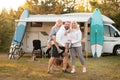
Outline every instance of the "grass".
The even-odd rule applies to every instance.
[[[17,61],[18,60],[8,60],[6,56],[7,55],[3,56],[1,53],[0,55],[0,80],[120,80],[120,56],[110,56],[112,55],[106,56],[102,56],[102,57],[98,59],[90,58],[92,57],[87,58],[86,63],[87,67],[87,71],[86,73],[82,73],[82,68],[81,64],[80,64],[78,59],[77,58],[76,65],[76,71],[78,71],[74,74],[70,74],[62,73],[61,71],[55,72],[52,74],[47,74],[47,68],[48,60],[50,59],[38,59],[38,61],[27,61],[30,60],[30,57],[25,57],[25,56],[21,58],[21,59]]]

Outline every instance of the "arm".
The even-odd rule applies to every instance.
[[[54,27],[52,27],[50,32],[49,37],[47,43],[50,43],[53,35],[55,34]]]
[[[52,38],[52,37],[55,33],[55,28],[53,26],[50,32],[49,37]]]
[[[80,42],[82,38],[82,34],[80,30],[78,30],[76,37],[77,37],[76,41],[74,38],[71,42],[73,44]]]

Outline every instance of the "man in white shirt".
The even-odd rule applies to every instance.
[[[70,26],[70,22],[68,21],[66,21],[63,26],[62,25],[56,35],[56,40],[60,47],[61,46],[65,48],[67,48],[66,42],[67,44],[68,41],[67,33],[68,33]],[[66,69],[68,61],[68,54],[65,50],[63,61],[63,70],[62,71],[66,73],[67,72],[68,72]]]

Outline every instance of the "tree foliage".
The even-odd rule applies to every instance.
[[[27,0],[24,6],[24,8],[28,7],[30,11],[31,14],[60,14],[63,10],[64,6],[65,5],[60,3],[62,2],[58,2],[57,0],[50,0],[40,1],[40,2],[37,0]]]
[[[12,9],[9,15],[5,8],[1,11],[0,18],[0,51],[4,51],[5,50],[9,47],[11,42],[11,37],[13,36],[11,36],[13,32],[13,28],[14,24],[13,26],[13,20],[14,18],[12,17],[15,17],[10,15],[12,11]],[[12,14],[13,16],[13,13]]]

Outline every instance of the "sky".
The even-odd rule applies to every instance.
[[[24,4],[26,0],[0,0],[0,10],[1,12],[2,8],[6,8],[7,12],[8,11],[12,8],[15,10],[17,10],[18,7],[23,5]]]
[[[2,8],[6,8],[8,12],[11,8],[13,8],[11,9],[17,10],[19,6],[22,6],[25,2],[27,0],[0,0],[0,10],[1,12]],[[83,1],[84,3],[84,5],[86,5],[86,1],[90,1],[88,0],[76,0],[76,2]]]

